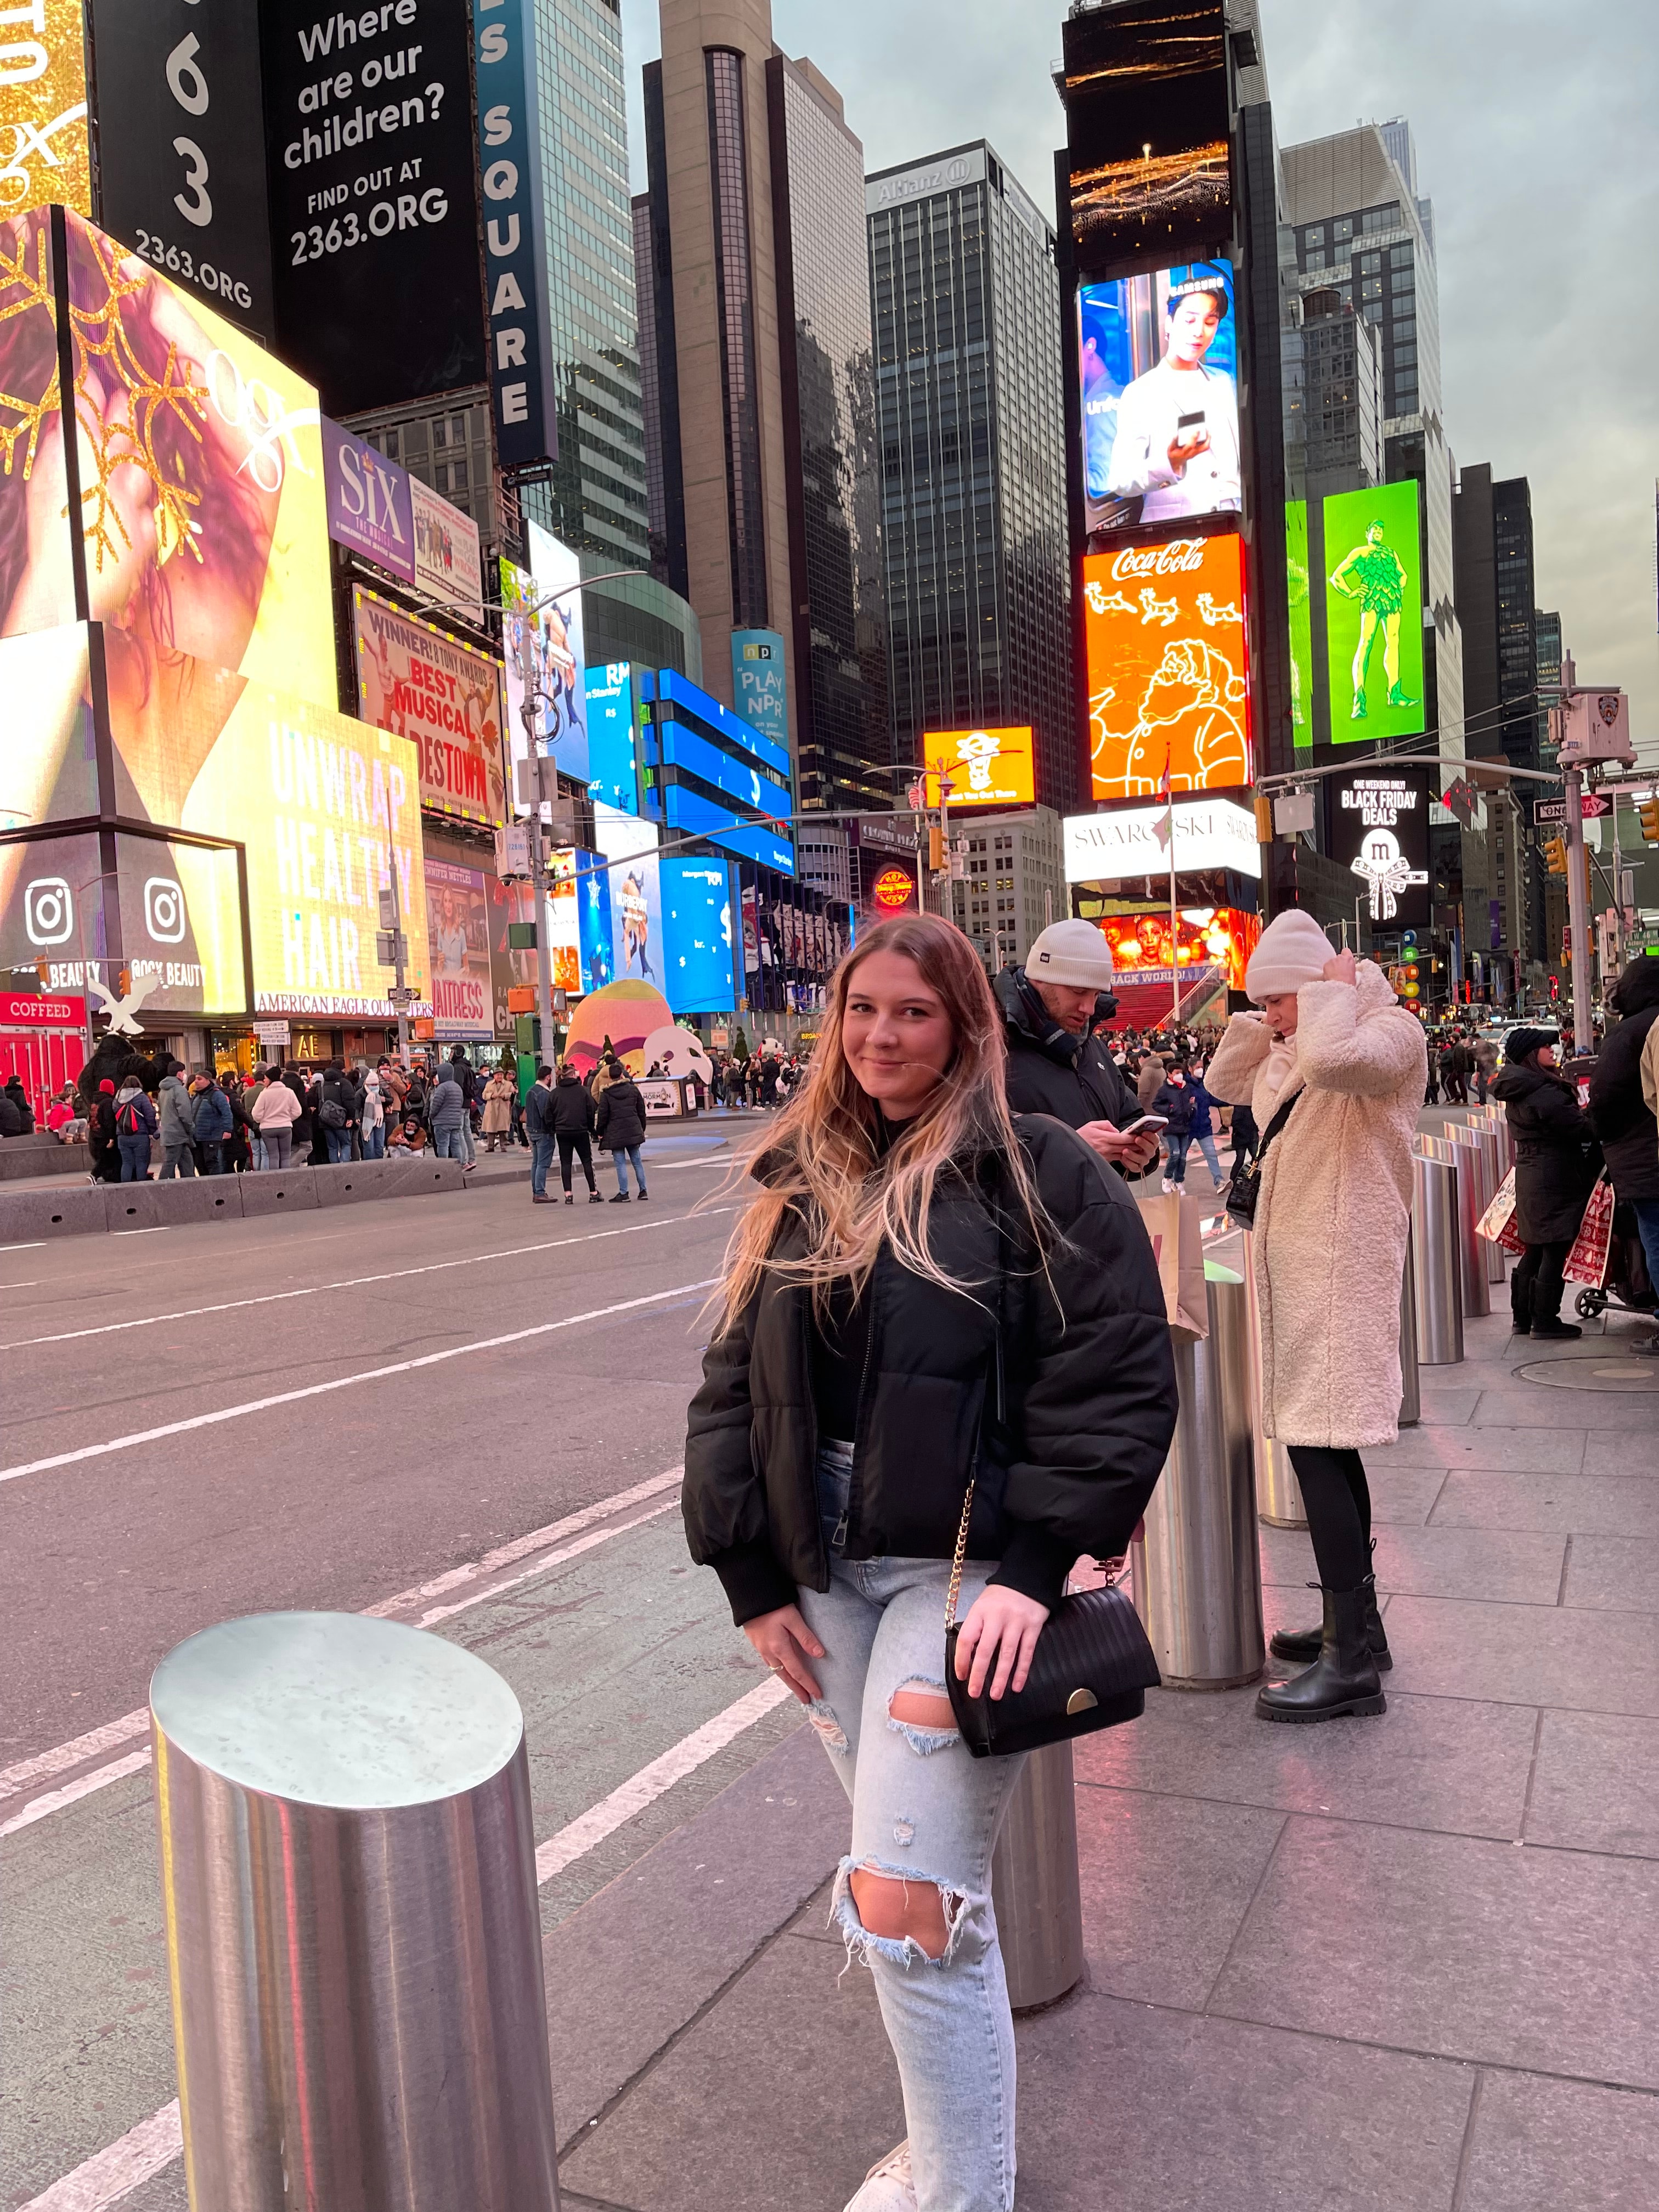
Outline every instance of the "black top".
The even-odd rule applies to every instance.
[[[821,1437],[851,1443],[854,1439],[862,1383],[871,1342],[871,1304],[867,1285],[863,1295],[854,1299],[851,1283],[843,1278],[830,1288],[829,1314],[811,1329],[811,1368],[812,1394]]]

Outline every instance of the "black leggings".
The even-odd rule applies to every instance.
[[[590,1192],[596,1189],[590,1135],[587,1132],[555,1133],[562,1186],[567,1194],[572,1191],[572,1155],[580,1160]]]
[[[1370,1571],[1371,1509],[1368,1486],[1360,1453],[1355,1449],[1290,1446],[1289,1455],[1301,1488],[1322,1584],[1327,1590],[1346,1591],[1357,1588]]]

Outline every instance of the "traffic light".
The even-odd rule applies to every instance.
[[[1567,849],[1565,837],[1554,836],[1545,840],[1543,848],[1548,872],[1553,875],[1565,876],[1568,872]]]
[[[943,872],[946,865],[945,848],[945,836],[942,826],[930,825],[928,835],[929,845],[929,868],[935,874]]]
[[[1641,824],[1644,841],[1650,843],[1659,842],[1659,793],[1639,804],[1637,811]]]

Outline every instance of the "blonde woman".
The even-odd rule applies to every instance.
[[[1175,1425],[1176,1389],[1162,1296],[1148,1242],[1130,1195],[1074,1133],[1047,1117],[1011,1117],[1005,1101],[1003,1024],[981,964],[962,933],[930,915],[881,925],[838,968],[805,1085],[769,1130],[752,1171],[760,1187],[728,1249],[720,1319],[690,1412],[684,1504],[692,1557],[715,1568],[749,1642],[803,1704],[853,1803],[851,1848],[839,1871],[834,1910],[850,1954],[870,1966],[902,2079],[909,2134],[852,2198],[858,2212],[1009,2212],[1015,2187],[1015,2049],[990,1893],[990,1853],[1020,1761],[972,1759],[958,1735],[944,1678],[946,1584],[969,1483],[975,1483],[957,1665],[973,1695],[1023,1688],[1039,1635],[1079,1554],[1121,1555],[1156,1481]]]

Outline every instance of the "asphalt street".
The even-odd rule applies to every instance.
[[[0,2208],[182,2205],[180,2167],[155,2154],[175,2084],[143,1709],[150,1670],[178,1640],[220,1619],[272,1607],[383,1608],[467,1643],[503,1672],[526,1708],[547,1924],[580,1905],[797,1724],[731,1625],[716,1583],[685,1559],[674,1483],[703,1334],[698,1318],[739,1200],[720,1191],[732,1154],[654,1157],[649,1206],[532,1208],[522,1182],[328,1212],[0,1250],[0,1595],[8,1623],[6,1693],[0,1720]],[[114,2146],[137,2130],[155,2170],[136,2191]]]

